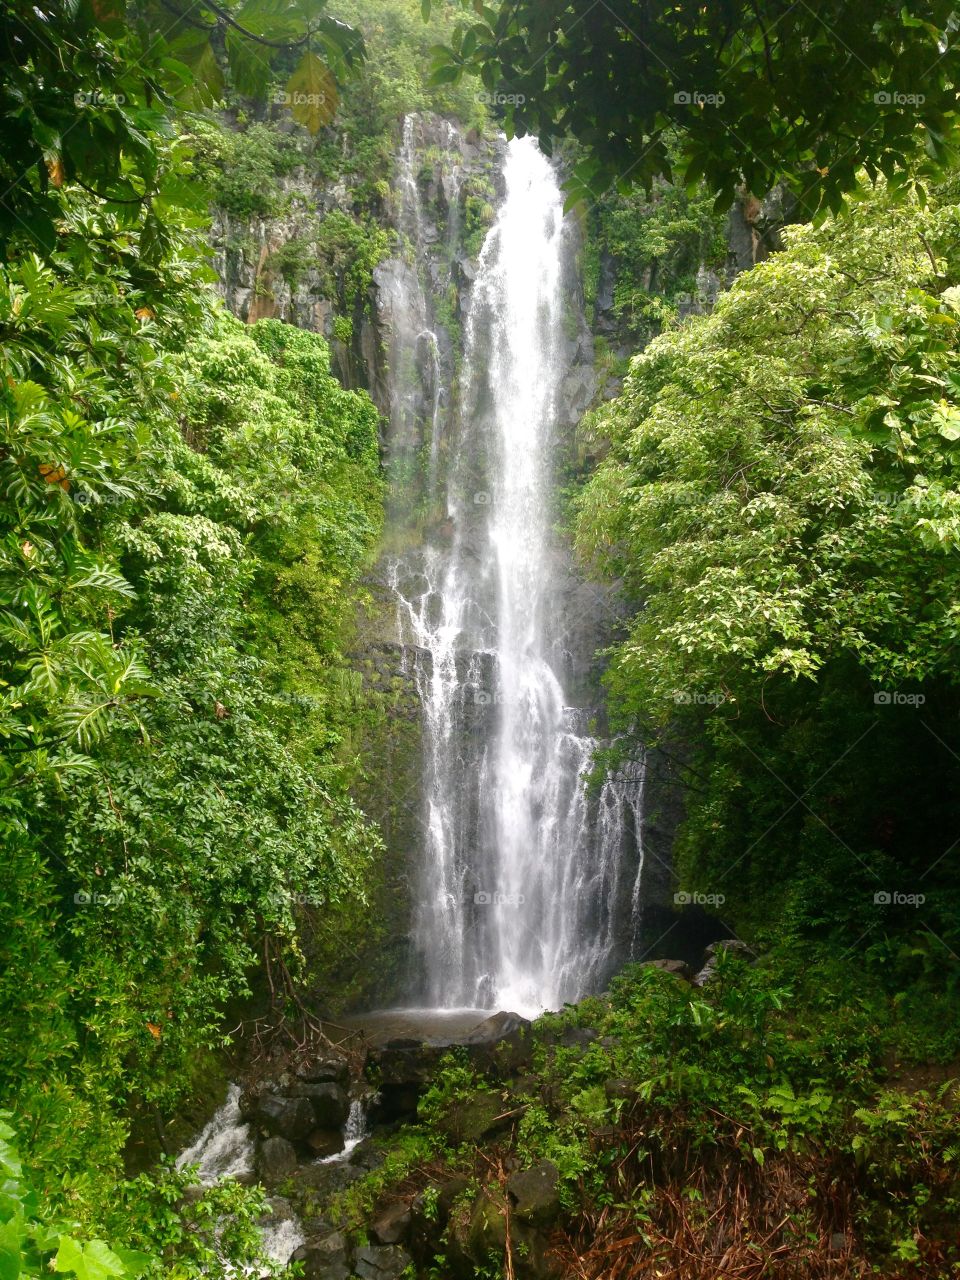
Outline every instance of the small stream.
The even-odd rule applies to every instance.
[[[255,1179],[255,1143],[251,1127],[243,1118],[240,1107],[241,1087],[230,1082],[225,1100],[201,1131],[195,1142],[181,1152],[176,1161],[177,1169],[196,1164],[201,1185],[210,1186],[226,1178],[250,1181]],[[305,1242],[305,1236],[300,1223],[294,1215],[278,1213],[260,1223],[265,1253],[273,1262],[286,1263]],[[347,1162],[358,1145],[368,1134],[365,1102],[356,1099],[351,1102],[349,1114],[343,1130],[344,1144],[342,1151],[317,1160],[317,1164],[327,1165]]]

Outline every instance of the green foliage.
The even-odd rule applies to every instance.
[[[7,1277],[43,1277],[53,1272],[87,1280],[155,1280],[174,1274],[182,1280],[204,1277],[228,1280],[237,1266],[255,1269],[257,1275],[277,1275],[282,1269],[263,1255],[263,1239],[256,1222],[267,1208],[262,1191],[230,1181],[203,1189],[198,1196],[193,1174],[164,1169],[157,1175],[119,1183],[103,1213],[103,1228],[112,1243],[82,1234],[76,1221],[52,1211],[19,1158],[13,1130],[6,1122],[7,1113],[0,1113],[0,1273]]]
[[[321,222],[318,229],[317,250],[321,272],[321,290],[328,296],[339,300],[344,308],[351,312],[366,309],[369,303],[368,292],[375,266],[389,254],[391,240],[388,233],[371,219],[351,217],[339,210],[332,210]]]
[[[196,145],[196,172],[208,189],[214,204],[239,219],[276,215],[283,209],[280,181],[304,162],[303,151],[297,137],[256,121],[243,130],[225,129],[220,123],[198,116],[191,122],[191,133]]]
[[[401,1133],[388,1140],[384,1146],[383,1159],[379,1166],[333,1196],[329,1204],[324,1206],[325,1216],[339,1228],[349,1230],[357,1239],[364,1239],[364,1226],[383,1191],[408,1177],[411,1172],[434,1158],[441,1145],[436,1135],[415,1127],[406,1127]]]
[[[187,1084],[198,1048],[220,1042],[224,1004],[247,989],[250,969],[264,949],[297,982],[299,900],[332,930],[354,916],[378,842],[349,798],[338,723],[344,713],[338,642],[352,589],[378,534],[381,508],[376,412],[367,398],[343,391],[331,376],[324,340],[268,321],[249,331],[231,318],[205,319],[195,267],[173,259],[156,287],[108,219],[97,241],[70,241],[48,267],[33,258],[1,271],[8,343],[4,398],[2,547],[2,828],[12,882],[5,898],[2,1093],[18,1103],[33,1161],[52,1205],[68,1199],[86,1219],[116,1181],[126,1105],[169,1107]],[[174,349],[190,327],[189,355]]]
[[[567,0],[505,0],[490,7],[460,0],[464,13],[446,46],[436,52],[435,83],[459,84],[465,72],[479,74],[485,90],[501,104],[509,133],[536,133],[547,148],[556,134],[573,133],[587,149],[570,182],[572,198],[595,198],[610,188],[640,183],[649,191],[655,179],[673,175],[671,135],[678,135],[677,174],[689,185],[702,178],[727,206],[741,185],[760,196],[783,178],[805,208],[837,210],[865,171],[909,186],[920,173],[956,160],[957,48],[949,0],[928,0],[911,8],[908,18],[893,0],[864,9],[833,0],[798,7],[787,0],[771,0],[760,8],[742,2],[706,9],[696,0],[656,8],[635,0],[585,13]]]
[[[223,98],[227,75],[239,93],[262,96],[284,59],[299,58],[285,89],[291,111],[314,132],[333,115],[337,90],[330,71],[315,52],[320,49],[335,74],[347,76],[361,63],[365,52],[361,34],[324,13],[316,0],[244,0],[234,5],[195,4],[185,8],[143,0],[129,11],[113,2],[72,4],[58,1],[43,11],[8,5],[5,20],[15,34],[6,44],[0,101],[0,171],[4,192],[0,205],[0,243],[23,238],[46,254],[55,250],[57,220],[63,213],[71,183],[104,198],[110,208],[141,233],[143,257],[162,258],[179,210],[202,208],[203,191],[187,181],[182,165],[170,163],[165,139],[174,138],[174,106],[210,104]]]
[[[960,577],[954,522],[960,461],[953,438],[960,376],[960,330],[954,298],[958,209],[949,193],[925,208],[895,204],[882,195],[855,205],[833,225],[789,230],[786,249],[739,279],[711,314],[657,339],[634,361],[622,398],[600,417],[613,448],[586,489],[578,530],[581,550],[627,581],[639,607],[627,637],[617,649],[610,684],[619,724],[649,737],[678,724],[697,747],[687,823],[678,850],[692,883],[718,892],[757,928],[782,909],[789,927],[835,932],[851,944],[878,929],[928,926],[952,946],[954,889],[944,852],[955,837],[941,778],[955,743],[955,665],[951,660]],[[874,894],[892,891],[926,895],[925,909],[885,910]]]
[[[679,303],[698,292],[697,274],[702,266],[724,273],[727,253],[724,217],[715,211],[710,194],[701,186],[692,195],[673,185],[657,184],[648,200],[638,193],[630,196],[605,195],[589,212],[591,253],[610,256],[617,272],[612,311],[623,333],[641,344],[677,320]],[[590,301],[595,300],[597,281],[594,277]]]

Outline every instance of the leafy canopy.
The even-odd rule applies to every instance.
[[[188,3],[183,0],[138,0],[129,10],[118,0],[54,0],[40,8],[6,0],[2,12],[6,38],[0,89],[0,246],[14,236],[25,236],[45,253],[53,251],[64,186],[75,182],[110,202],[111,210],[132,225],[144,221],[143,253],[158,258],[164,249],[164,228],[173,208],[204,210],[203,193],[186,182],[180,151],[167,152],[159,143],[177,137],[174,109],[216,103],[228,90],[262,98],[276,82],[275,98],[314,133],[333,116],[338,99],[336,77],[352,73],[366,55],[362,36],[348,25],[323,13],[323,0],[242,0],[240,4]]]
[[[723,205],[731,203],[739,186],[761,195],[783,179],[806,210],[839,209],[844,193],[854,188],[862,168],[873,178],[883,172],[890,182],[911,183],[934,163],[942,165],[956,155],[958,56],[954,5],[948,0],[923,0],[906,8],[897,0],[858,5],[836,0],[703,3],[699,0],[503,0],[498,4],[460,0],[466,12],[449,45],[437,48],[436,80],[453,83],[465,73],[479,73],[488,92],[501,104],[509,132],[536,134],[548,151],[555,135],[573,134],[587,152],[574,171],[571,198],[598,194],[613,184],[650,184],[657,177],[674,175],[667,143],[674,131],[680,137],[676,178],[688,183],[704,177]]]

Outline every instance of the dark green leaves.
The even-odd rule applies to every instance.
[[[446,49],[436,54],[435,82],[450,83],[466,70],[480,74],[486,87],[521,96],[508,115],[509,129],[542,137],[572,132],[598,163],[589,188],[573,183],[573,197],[596,196],[624,179],[647,188],[667,171],[655,143],[671,132],[679,139],[680,161],[690,180],[703,177],[725,208],[741,186],[759,195],[784,180],[803,210],[838,212],[865,164],[893,178],[913,168],[923,175],[954,160],[958,142],[955,84],[960,76],[953,10],[944,0],[924,0],[905,20],[898,0],[861,7],[834,0],[799,5],[777,0],[760,8],[745,3],[705,6],[697,0],[653,7],[642,0],[618,0],[590,7],[563,0],[504,0],[496,7],[461,0],[465,15]]]

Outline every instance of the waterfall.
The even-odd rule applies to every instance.
[[[399,631],[424,710],[423,835],[414,934],[422,965],[421,994],[434,1007],[504,1008],[530,1014],[577,999],[606,980],[613,957],[622,952],[640,876],[635,864],[642,823],[642,772],[592,781],[594,755],[602,744],[589,729],[590,711],[570,704],[564,686],[562,583],[570,570],[555,532],[553,461],[573,349],[564,332],[573,306],[568,287],[572,240],[554,167],[531,139],[514,139],[503,149],[503,197],[481,250],[466,316],[459,404],[446,472],[446,532],[392,565]]]
[[[198,1165],[198,1177],[201,1184],[210,1185],[224,1178],[240,1178],[253,1175],[253,1142],[248,1124],[242,1118],[239,1102],[241,1091],[237,1084],[230,1083],[224,1103],[214,1114],[193,1143],[178,1156],[175,1164],[178,1169],[190,1165]]]
[[[411,497],[423,497],[432,503],[437,499],[441,456],[441,436],[451,372],[446,366],[435,314],[436,304],[449,285],[453,246],[458,230],[457,216],[462,170],[459,160],[461,139],[457,128],[449,121],[437,121],[438,137],[435,146],[440,183],[448,210],[445,243],[437,245],[438,230],[426,219],[419,179],[426,146],[423,117],[411,112],[404,118],[394,193],[394,221],[401,238],[401,253],[380,264],[375,273],[383,322],[388,333],[387,354],[391,426],[386,461],[392,474],[394,495],[412,485],[425,462],[426,482],[422,495],[404,494],[404,506],[411,507]]]

